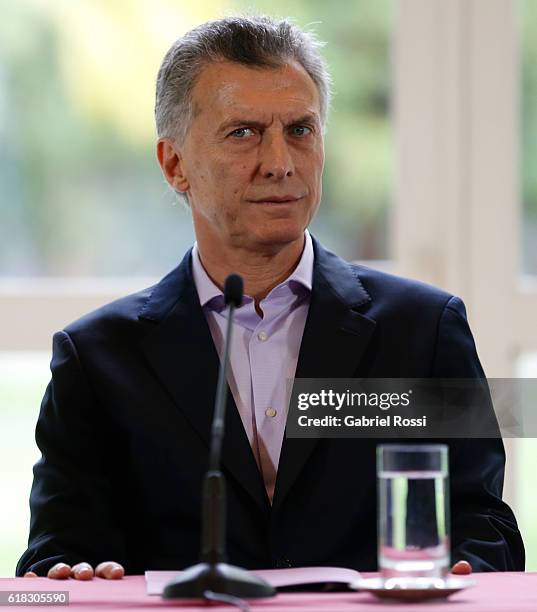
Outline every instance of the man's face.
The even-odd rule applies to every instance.
[[[203,238],[215,248],[241,248],[278,247],[302,239],[303,232],[316,212],[321,198],[321,182],[324,159],[324,148],[321,130],[319,96],[315,84],[299,63],[291,62],[277,69],[254,68],[227,61],[210,63],[202,71],[193,91],[194,118],[181,150],[181,166],[185,179],[182,187],[188,194],[198,241]]]

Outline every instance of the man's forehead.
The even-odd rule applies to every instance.
[[[226,61],[212,62],[204,67],[194,88],[193,97],[197,115],[205,109],[210,110],[214,114],[227,115],[231,112],[235,114],[255,111],[262,114],[273,114],[274,104],[286,107],[289,114],[319,113],[319,97],[316,85],[301,65],[294,61],[275,68],[253,67]]]

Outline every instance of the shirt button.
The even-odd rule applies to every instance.
[[[262,331],[258,333],[258,339],[261,341],[266,341],[268,337],[268,334],[264,331]]]
[[[268,408],[265,412],[266,416],[270,417],[274,417],[277,415],[277,411],[276,410],[272,408]]]

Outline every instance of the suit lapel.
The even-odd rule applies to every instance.
[[[195,287],[190,268],[190,250],[178,268],[173,271],[156,286],[149,300],[140,313],[140,317],[156,321],[158,326],[143,340],[143,348],[150,366],[207,447],[207,458],[209,450],[210,433],[213,415],[219,360]],[[222,461],[224,470],[249,492],[252,497],[265,509],[268,505],[268,498],[238,411],[231,393],[228,387],[228,405],[226,413],[226,431],[223,447]],[[185,432],[178,432],[178,442]]]
[[[354,269],[344,261],[322,248],[318,242],[314,240],[315,259],[310,306],[302,340],[295,378],[350,378],[354,377],[375,328],[375,322],[356,310],[369,302],[370,298],[361,283]],[[273,508],[277,508],[281,504],[318,442],[316,438],[299,439],[284,437],[278,470]]]

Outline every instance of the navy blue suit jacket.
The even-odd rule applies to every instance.
[[[180,265],[154,287],[109,304],[73,323],[54,337],[52,376],[41,407],[35,436],[43,458],[34,466],[29,546],[17,565],[17,576],[29,570],[43,576],[54,563],[119,561],[131,575],[149,569],[180,569],[197,562],[200,548],[200,493],[208,456],[208,446],[219,360],[192,280],[189,251]],[[249,568],[314,565],[348,566],[360,570],[377,569],[375,440],[360,439],[284,439],[272,508],[230,392],[222,463],[228,490],[228,561]],[[315,257],[312,297],[297,368],[297,377],[411,377],[483,377],[462,301],[439,289],[344,262],[314,241]],[[500,439],[460,439],[450,440],[452,559],[466,559],[478,570],[519,570],[524,568],[524,548],[512,511],[501,499],[504,470],[504,449]]]

